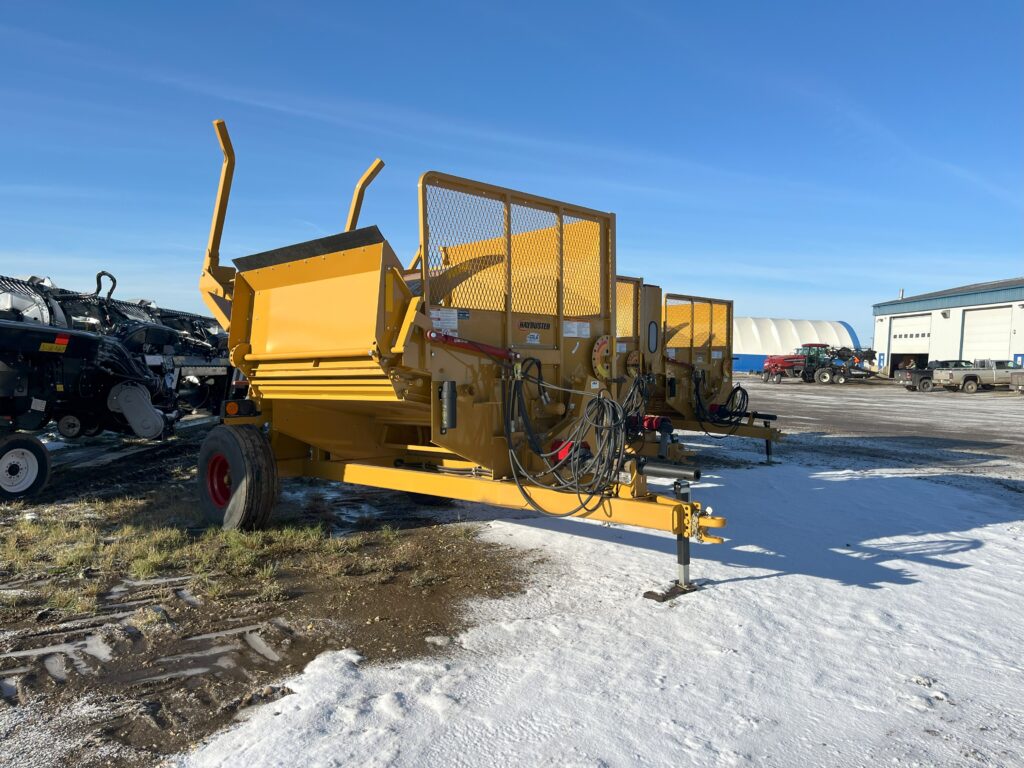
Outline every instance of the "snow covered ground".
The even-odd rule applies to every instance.
[[[806,434],[790,434],[774,467],[757,465],[759,445],[738,442],[712,446],[708,456],[729,456],[728,469],[709,469],[694,496],[729,519],[726,545],[695,547],[694,577],[709,580],[703,590],[662,605],[641,598],[642,591],[673,576],[673,539],[656,533],[459,506],[484,521],[484,537],[544,557],[526,594],[474,607],[473,629],[449,640],[441,658],[365,667],[351,651],[323,654],[287,684],[297,693],[254,711],[248,720],[178,760],[184,766],[380,765],[517,766],[751,765],[768,766],[899,765],[903,766],[1024,765],[1024,546],[1024,501],[1020,460],[994,448],[940,446],[925,452],[898,442],[872,454],[872,439],[827,434],[811,423]]]

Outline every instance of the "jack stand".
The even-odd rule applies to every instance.
[[[765,440],[766,464],[770,466],[772,463],[772,442],[770,438]],[[762,423],[767,430],[770,426],[769,421],[767,420]]]
[[[690,560],[690,538],[677,533],[676,540],[677,564],[677,579],[669,584],[662,591],[651,590],[644,593],[642,597],[659,602],[664,602],[697,590],[701,587],[690,580],[689,574]],[[674,491],[677,498],[688,502],[690,498],[689,484],[678,480],[674,484]]]
[[[674,435],[670,432],[666,433],[661,433],[659,440],[658,458],[663,460],[667,458],[668,446],[671,442]]]

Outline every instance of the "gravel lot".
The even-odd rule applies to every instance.
[[[785,380],[779,384],[766,384],[752,377],[739,380],[750,392],[752,408],[778,414],[780,428],[789,433],[819,432],[827,434],[873,437],[881,454],[888,453],[885,438],[911,438],[915,440],[888,441],[899,447],[915,446],[921,450],[954,448],[963,451],[1024,460],[1021,436],[1024,432],[1024,396],[1004,390],[981,392],[971,395],[941,390],[924,393],[907,391],[903,386],[887,381],[829,385],[809,384],[794,380]]]

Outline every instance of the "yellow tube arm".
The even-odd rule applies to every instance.
[[[234,268],[221,266],[219,262],[219,250],[230,192],[235,162],[235,156],[226,125],[223,120],[215,120],[214,126],[222,152],[224,157],[211,225],[208,243],[199,284],[199,288],[204,301],[218,322],[225,330],[229,329],[231,312],[232,295],[235,272]]]
[[[376,158],[357,183],[353,195],[346,225],[346,231],[353,231],[357,226],[364,195],[366,189],[384,167],[384,163],[380,158]]]

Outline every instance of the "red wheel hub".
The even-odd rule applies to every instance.
[[[206,484],[209,497],[218,508],[225,507],[230,499],[231,493],[231,486],[230,465],[223,453],[215,453],[208,459],[206,475]]]

